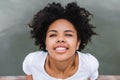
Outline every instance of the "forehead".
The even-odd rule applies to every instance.
[[[65,19],[59,19],[55,21],[49,26],[48,30],[69,30],[76,31],[74,25],[72,23]]]

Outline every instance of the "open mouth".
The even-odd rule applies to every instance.
[[[59,53],[63,53],[67,51],[68,49],[68,48],[63,46],[59,46],[53,49],[55,50],[55,51]]]

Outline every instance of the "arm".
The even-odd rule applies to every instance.
[[[91,73],[90,78],[92,80],[96,80],[98,78],[99,74],[98,70],[99,66],[99,62],[98,61],[94,56],[90,55],[89,54],[89,59],[90,63],[89,61],[91,69],[89,70],[91,70],[90,73]]]
[[[26,79],[24,80],[33,80],[33,78],[31,72],[31,64],[32,62],[31,61],[33,57],[33,54],[30,54],[26,56],[23,62],[22,69],[23,67],[23,70],[26,75]]]
[[[33,80],[32,75],[27,75],[26,78],[26,80]]]
[[[91,80],[89,77],[88,80]]]

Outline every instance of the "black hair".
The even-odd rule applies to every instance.
[[[32,30],[31,31],[31,35],[33,39],[34,37],[35,41],[35,45],[39,46],[40,49],[44,51],[46,51],[46,47],[45,43],[46,37],[46,33],[50,24],[54,22],[55,20],[60,19],[65,19],[72,23],[74,26],[77,32],[77,36],[81,43],[80,42],[79,51],[80,51],[87,45],[89,41],[91,41],[92,34],[93,35],[97,35],[96,32],[92,31],[94,30],[92,29],[96,27],[91,24],[90,23],[91,18],[92,14],[84,8],[82,8],[79,6],[78,6],[76,2],[73,2],[69,3],[64,7],[59,3],[52,2],[54,3],[50,3],[36,14],[35,16],[34,14],[34,17],[32,21],[29,25],[29,26]]]

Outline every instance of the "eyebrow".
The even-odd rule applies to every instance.
[[[74,33],[74,31],[70,30],[66,30],[63,32],[70,32]],[[49,30],[48,33],[51,32],[57,32],[57,30]]]
[[[70,32],[74,33],[74,31],[70,30],[66,30],[63,32]]]
[[[48,33],[51,32],[58,32],[55,30],[49,30]]]

